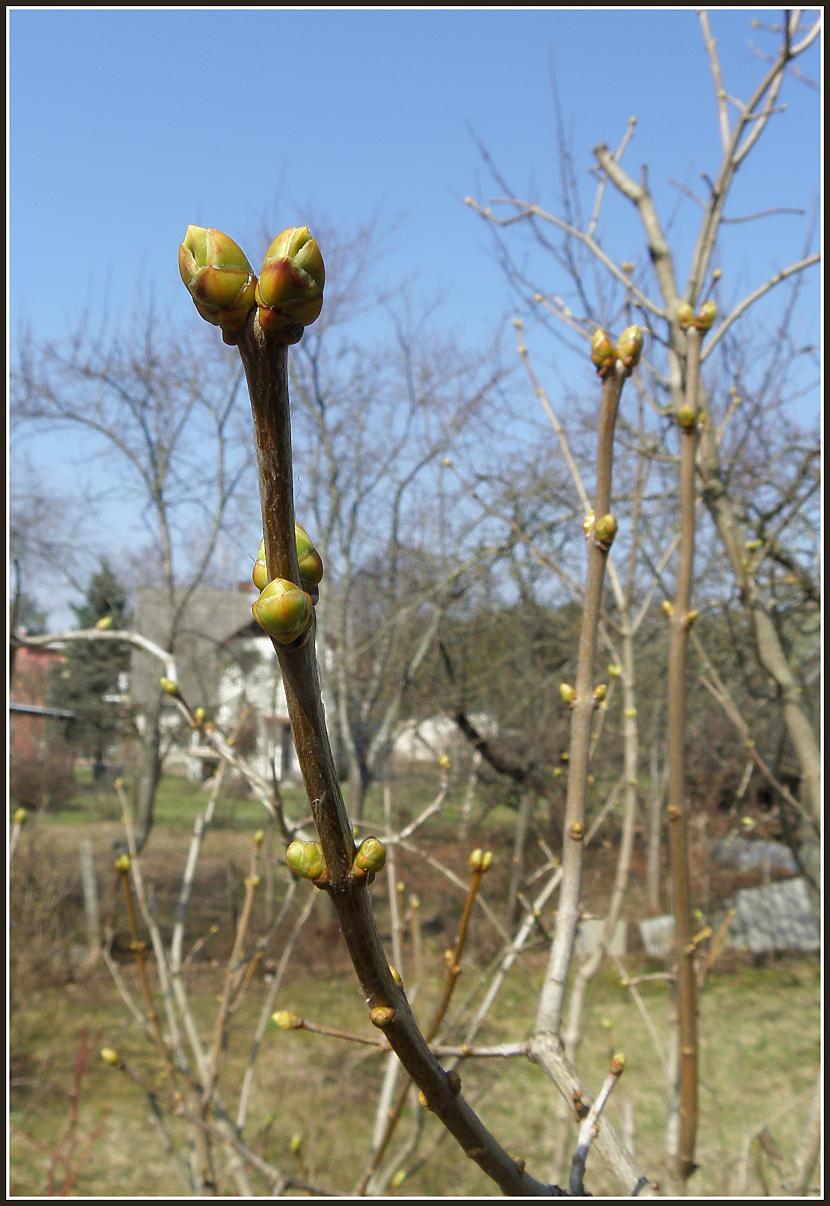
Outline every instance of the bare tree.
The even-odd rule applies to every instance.
[[[144,566],[143,581],[158,582],[167,598],[167,622],[161,645],[174,652],[189,598],[203,579],[252,459],[247,442],[240,439],[240,374],[223,351],[208,347],[183,361],[178,340],[165,331],[162,320],[150,311],[136,315],[131,330],[105,338],[82,331],[64,347],[39,344],[33,335],[24,340],[13,376],[13,406],[16,423],[31,436],[69,428],[80,433],[87,455],[101,462],[109,476],[106,493],[99,497],[95,520],[99,533],[106,533],[111,560],[123,570],[127,555],[123,533],[108,524],[107,508],[110,496],[122,504],[133,501],[152,545]],[[163,694],[155,690],[143,718],[141,754],[134,787],[139,845],[145,842],[152,826],[155,795],[161,771],[160,720]]]
[[[729,94],[706,13],[698,16],[713,75],[722,157],[705,181],[708,194],[701,199],[683,190],[703,211],[686,283],[680,284],[668,224],[657,211],[645,167],[637,178],[622,165],[636,128],[632,117],[615,152],[602,143],[593,150],[595,188],[592,201],[583,205],[560,120],[561,215],[516,195],[484,152],[502,195],[485,203],[466,201],[492,228],[507,272],[522,302],[564,343],[636,314],[651,336],[641,384],[655,417],[650,433],[655,458],[671,461],[676,453],[667,439],[666,416],[683,414],[692,375],[691,428],[700,437],[694,465],[689,459],[690,439],[683,439],[686,551],[681,556],[686,582],[677,597],[687,598],[691,582],[690,540],[697,492],[725,549],[754,642],[755,656],[775,693],[782,721],[800,765],[805,808],[814,825],[818,824],[820,760],[816,733],[786,639],[771,563],[783,566],[805,600],[815,600],[815,540],[797,530],[816,495],[816,440],[786,420],[787,380],[805,352],[791,332],[795,292],[786,297],[777,329],[767,334],[762,362],[731,340],[740,319],[773,290],[800,278],[820,257],[807,246],[802,256],[730,303],[713,328],[699,359],[703,374],[699,390],[687,330],[696,308],[706,301],[713,319],[722,273],[720,262],[729,222],[773,217],[775,208],[739,217],[726,212],[736,174],[780,112],[779,97],[794,64],[816,39],[822,22],[795,9],[786,13],[774,48],[751,96],[741,101]],[[680,970],[681,1110],[676,1169],[683,1181],[693,1172],[696,1116],[693,953],[689,955],[689,909],[684,830],[690,805],[683,771],[673,773],[667,812],[674,826],[673,879],[675,893],[677,957]],[[606,209],[621,202],[634,206],[642,228],[643,252],[619,262],[603,241]],[[547,263],[568,284],[563,288],[539,280],[538,267],[529,272],[512,249],[513,235],[523,232],[547,253]],[[674,764],[682,767],[684,740],[682,718],[675,705],[683,693],[677,686],[669,692]],[[568,967],[563,957],[547,990],[549,998],[563,989]],[[707,387],[708,372],[716,361],[728,388]],[[674,616],[676,666],[686,617]],[[551,1013],[557,1033],[561,1010]],[[751,405],[740,407],[739,398],[749,395]],[[573,850],[565,831],[565,854]]]

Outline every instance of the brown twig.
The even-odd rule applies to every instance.
[[[589,534],[587,577],[582,616],[575,690],[572,712],[562,858],[562,883],[555,935],[537,1014],[536,1033],[560,1035],[565,988],[579,916],[585,813],[585,803],[592,720],[595,703],[593,692],[593,663],[608,548]],[[614,429],[625,376],[622,364],[618,360],[612,373],[603,384],[598,438],[597,481],[594,515],[599,519],[610,512]]]
[[[689,629],[695,534],[695,469],[701,336],[693,326],[687,333],[686,418],[680,421],[682,408],[678,408],[678,425],[681,441],[680,492],[680,537],[676,589],[670,615],[670,638],[667,675],[667,744],[669,775],[669,845],[675,937],[680,1090],[677,1174],[685,1182],[696,1167],[694,1158],[698,1115],[698,1056],[696,990],[693,947],[691,943],[688,853],[688,809],[685,760],[686,752],[686,654]]]
[[[578,1135],[577,1147],[571,1162],[569,1185],[571,1195],[577,1197],[585,1196],[584,1183],[585,1166],[590,1149],[598,1132],[600,1117],[612,1092],[620,1078],[623,1068],[623,1059],[616,1055],[612,1059],[610,1069],[597,1096],[581,1124]]]
[[[427,1044],[432,1044],[444,1020],[461,971],[461,961],[474,905],[484,872],[479,859],[479,865],[472,867],[470,882],[464,906],[454,949],[448,952],[447,967],[442,993],[435,1007],[431,1020],[424,1033]],[[359,1196],[366,1193],[372,1178],[379,1168],[400,1120],[405,1105],[411,1081],[407,1080],[403,1086],[394,1105],[389,1111],[388,1117],[382,1136],[373,1153],[369,1163],[355,1190]]]
[[[314,625],[302,639],[287,647],[274,642],[281,669],[298,758],[328,870],[328,887],[349,953],[369,1009],[392,1010],[383,1032],[427,1101],[464,1150],[505,1192],[513,1195],[548,1196],[550,1187],[517,1168],[516,1164],[476,1116],[438,1062],[418,1028],[403,991],[394,982],[375,927],[365,879],[351,874],[355,848],[326,729],[314,649]],[[265,549],[269,577],[281,577],[299,584],[295,541],[290,416],[287,375],[287,349],[262,332],[255,310],[238,342],[250,394],[257,456]]]

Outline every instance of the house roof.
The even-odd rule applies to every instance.
[[[222,669],[235,659],[234,645],[236,638],[261,636],[264,641],[268,639],[254,622],[251,613],[252,592],[203,588],[195,591],[188,601],[184,618],[179,621],[175,641],[178,681],[185,698],[194,705],[209,703],[215,698]],[[136,597],[134,627],[138,633],[160,644],[165,644],[170,627],[171,609],[167,593],[157,588],[139,588]],[[157,659],[135,648],[131,656],[130,695],[134,704],[140,707],[157,691],[159,678],[163,671]]]

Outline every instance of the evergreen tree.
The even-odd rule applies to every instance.
[[[123,708],[114,698],[119,694],[119,675],[128,669],[130,657],[129,647],[117,641],[74,642],[66,646],[66,661],[54,670],[50,694],[52,705],[72,710],[75,718],[72,722],[72,738],[79,752],[102,764],[112,742],[122,729],[125,718]],[[110,630],[128,627],[128,605],[126,596],[108,561],[104,559],[90,581],[84,600],[73,608],[79,629],[93,628],[102,621],[108,621]]]

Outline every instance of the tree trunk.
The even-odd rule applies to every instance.
[[[161,775],[161,737],[160,724],[162,697],[160,693],[155,693],[148,704],[145,716],[145,725],[141,737],[141,746],[133,792],[133,809],[135,821],[135,838],[138,849],[142,849],[150,834],[154,820],[155,799]]]

